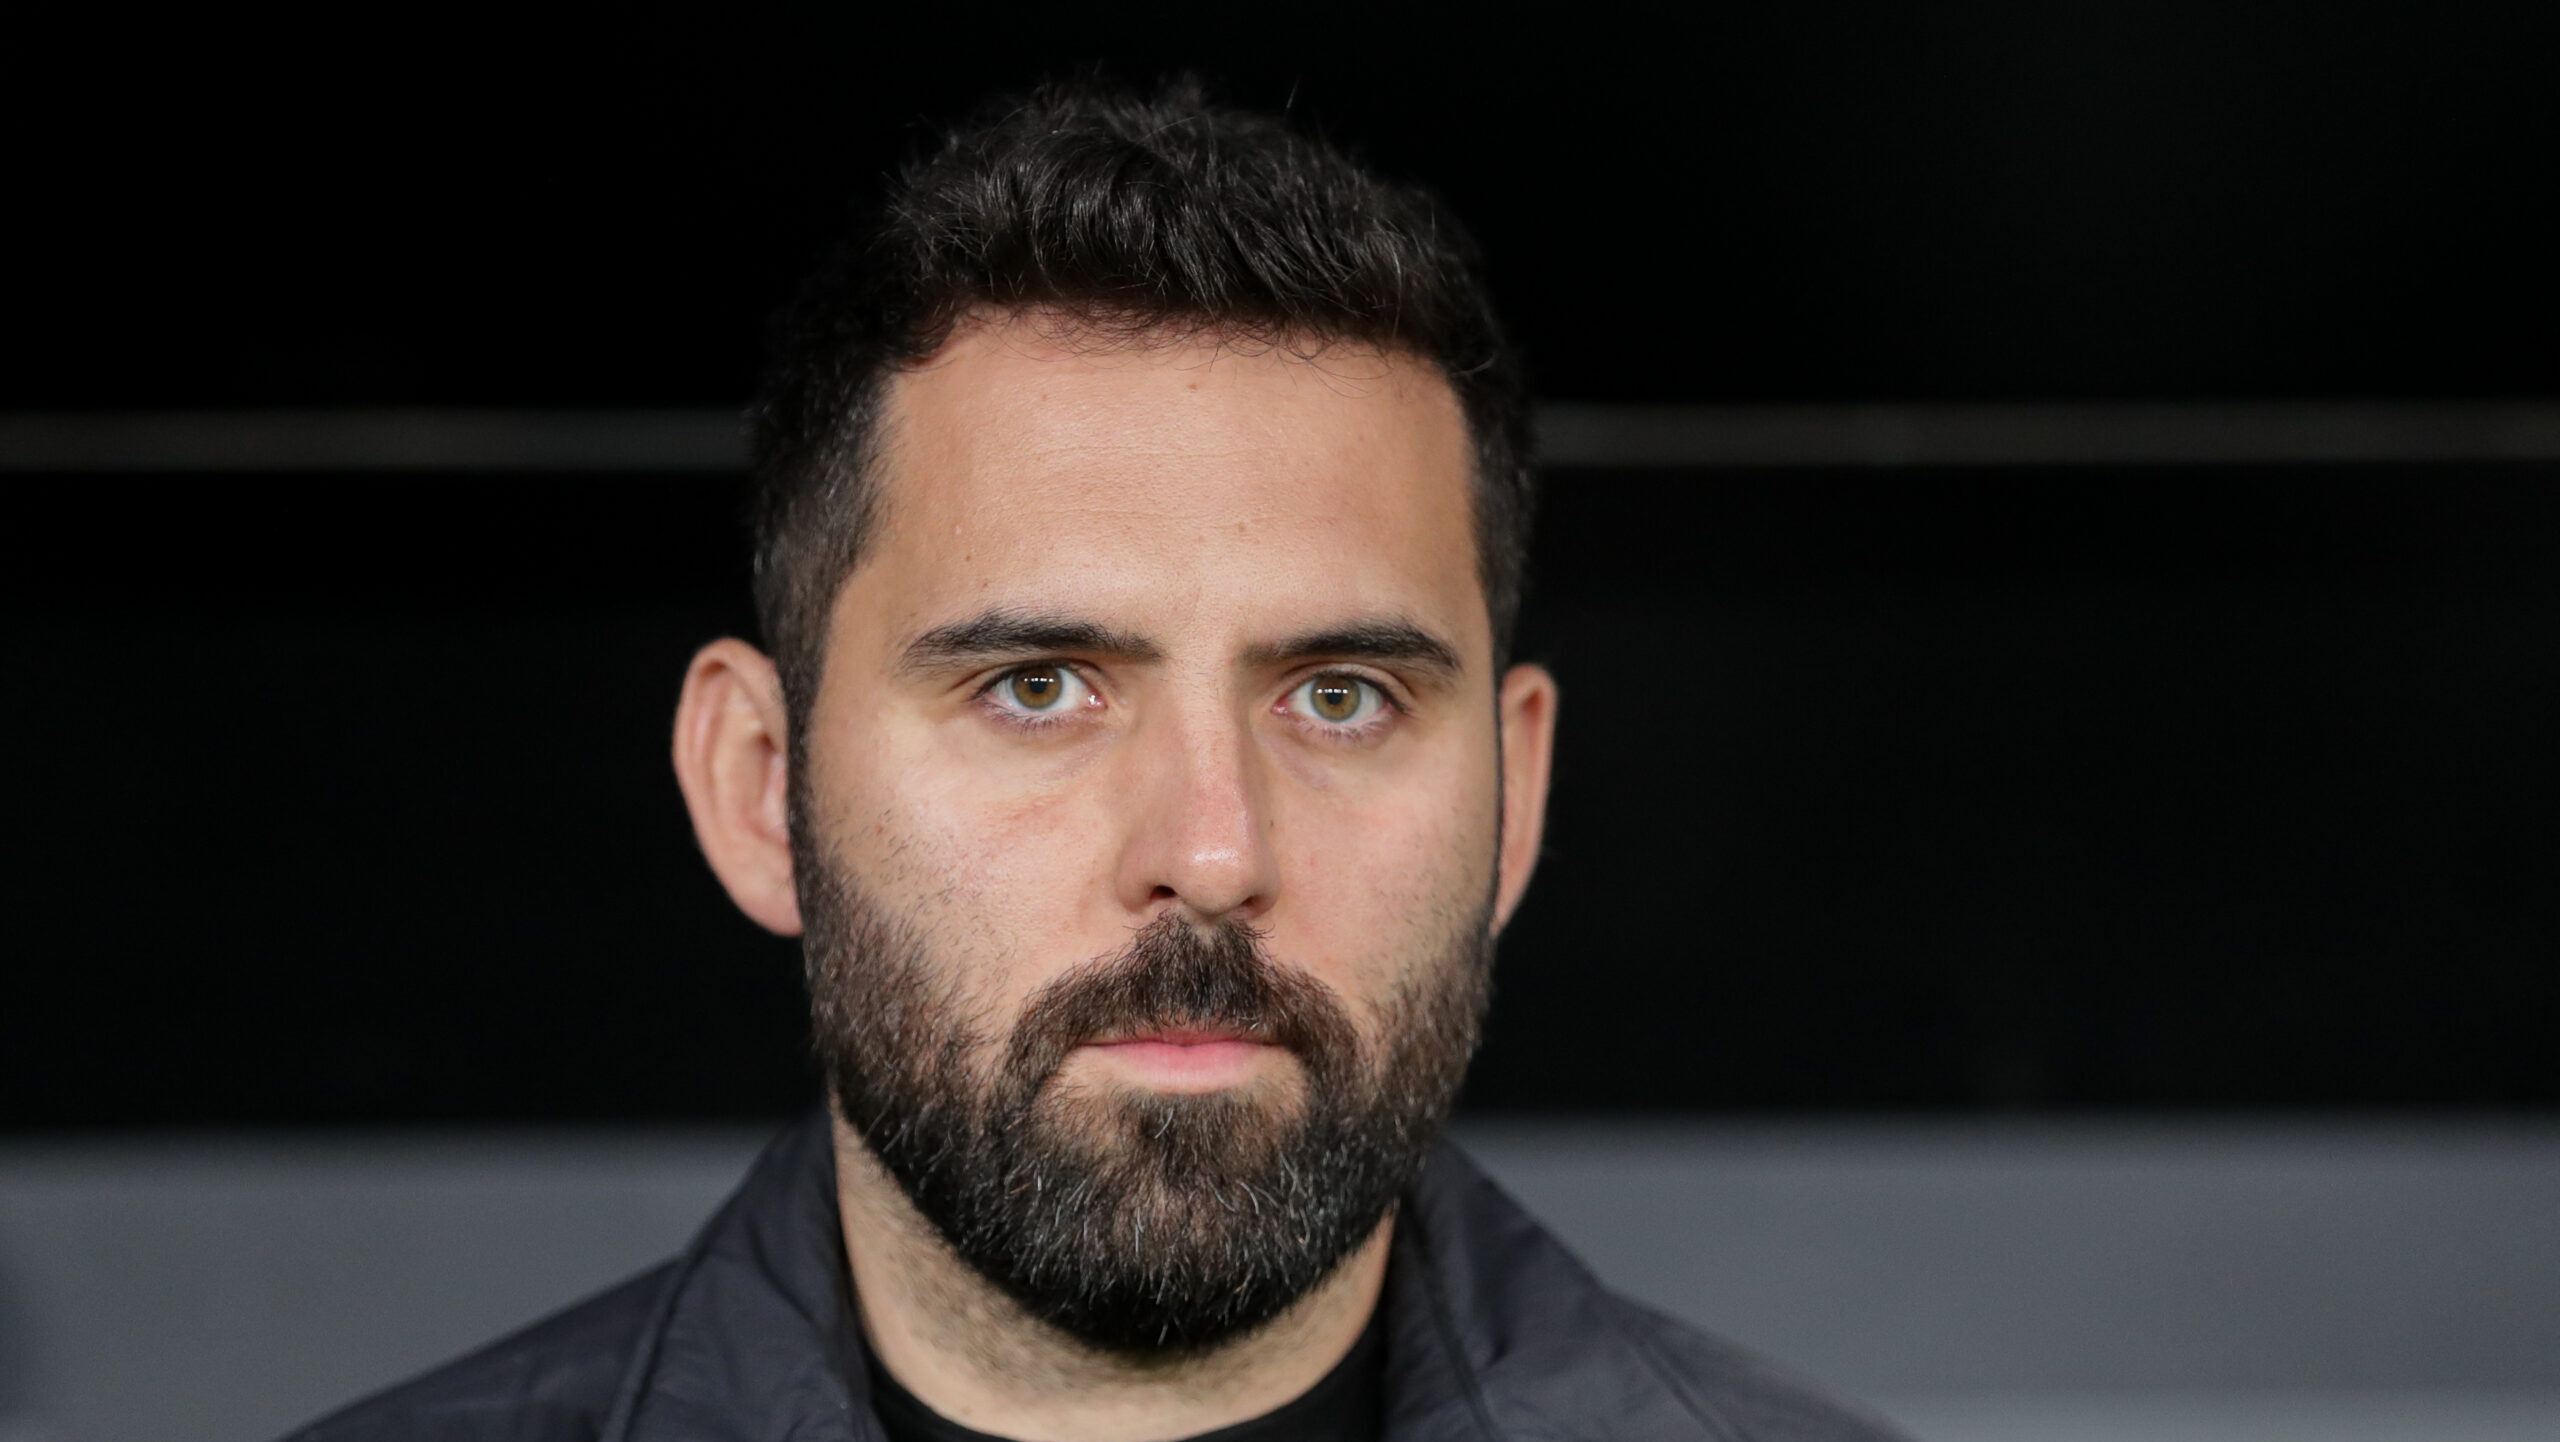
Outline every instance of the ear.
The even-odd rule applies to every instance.
[[[708,644],[694,656],[683,683],[674,729],[673,762],[702,852],[735,904],[753,920],[779,935],[797,935],[802,929],[794,884],[787,801],[787,718],[775,665],[743,640],[725,639]]]
[[[1512,667],[1503,679],[1498,699],[1503,791],[1494,929],[1505,927],[1524,894],[1537,861],[1542,841],[1559,695],[1555,678],[1541,666],[1523,664]]]

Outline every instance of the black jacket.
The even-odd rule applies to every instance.
[[[752,1442],[879,1442],[840,1238],[828,1124],[821,1115],[776,1139],[731,1199],[677,1259],[471,1355],[305,1428],[292,1442]],[[1712,1439],[1716,1442],[1893,1442],[1900,1434],[1746,1355],[1611,1293],[1454,1148],[1442,1147],[1398,1215],[1383,1303],[1387,1311],[1386,1435],[1394,1442],[1560,1442],[1564,1439]]]

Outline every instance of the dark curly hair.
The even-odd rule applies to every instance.
[[[877,517],[872,448],[889,377],[931,355],[972,312],[1057,312],[1079,328],[1128,339],[1175,327],[1237,341],[1305,347],[1352,341],[1429,360],[1454,388],[1472,435],[1479,567],[1498,652],[1505,651],[1519,599],[1532,494],[1529,411],[1519,365],[1490,307],[1477,251],[1460,226],[1426,191],[1382,179],[1279,119],[1214,104],[1189,80],[1147,95],[1090,81],[1042,86],[950,131],[894,180],[878,210],[853,232],[775,321],[771,365],[749,417],[755,499],[755,601],[796,724],[816,690],[831,605]]]

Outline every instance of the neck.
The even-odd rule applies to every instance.
[[[936,1413],[969,1428],[1025,1442],[1109,1442],[1186,1437],[1256,1417],[1304,1394],[1348,1354],[1379,1302],[1393,1214],[1323,1282],[1273,1322],[1208,1352],[1160,1359],[1094,1349],[1032,1315],[955,1254],[840,1117],[833,1127],[841,1223],[865,1339],[891,1375]]]

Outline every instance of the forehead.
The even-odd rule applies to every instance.
[[[967,328],[928,363],[892,381],[879,452],[883,521],[854,580],[872,602],[922,624],[993,606],[1084,610],[1137,623],[1160,619],[1167,602],[1214,608],[1245,626],[1289,626],[1398,610],[1435,621],[1470,646],[1490,643],[1475,560],[1469,439],[1454,392],[1426,361],[1349,346],[1315,351],[1194,339],[1103,347],[1065,342],[1028,322]]]

